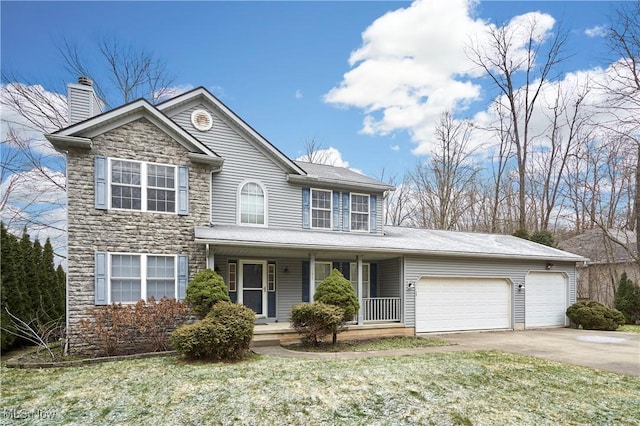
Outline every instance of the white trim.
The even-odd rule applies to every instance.
[[[309,225],[310,229],[331,230],[333,229],[333,192],[332,190],[316,188],[310,188],[309,197]],[[313,191],[324,192],[328,192],[329,194],[330,207],[329,208],[329,227],[319,227],[313,226],[313,209],[314,211],[313,202]],[[322,209],[316,208],[316,210],[321,211],[326,211],[326,209]]]
[[[365,285],[364,275],[362,282],[363,287],[362,289],[363,293],[362,298],[371,298],[371,263],[367,262],[362,262],[363,271],[366,265],[368,273],[367,275],[366,286]],[[353,277],[351,275],[352,267],[356,266],[356,275],[357,273],[357,268],[358,262],[350,262],[350,280],[352,284],[357,284],[357,279],[354,283]],[[366,289],[366,295],[364,294]],[[355,290],[357,291],[357,287]]]
[[[353,192],[349,192],[349,226],[350,232],[354,232],[369,233],[370,231],[370,222],[371,214],[370,201],[371,197],[370,194],[359,193]],[[353,226],[354,222],[352,216],[353,213],[358,214],[365,214],[362,212],[352,212],[352,199],[354,195],[367,197],[367,211],[366,230],[360,229],[354,229]]]
[[[194,110],[191,114],[191,123],[195,129],[202,132],[206,132],[213,127],[213,117],[209,112],[202,108]],[[197,121],[197,115],[201,115],[205,117],[208,122],[203,125]]]
[[[170,257],[174,259],[174,294],[173,298],[177,300],[178,290],[178,263],[177,261],[178,255],[174,254],[139,253],[123,252],[107,252],[107,265],[106,272],[107,294],[107,304],[112,304],[112,289],[111,285],[112,275],[112,255],[127,256],[140,256],[140,298],[146,301],[147,299],[147,265],[148,257]],[[134,301],[120,302],[116,302],[125,305],[132,305],[138,302],[138,300]]]
[[[152,162],[114,157],[107,157],[107,193],[108,201],[107,205],[109,210],[136,212],[167,214],[171,214],[176,215],[178,210],[178,166],[170,164]],[[113,160],[140,164],[140,177],[141,181],[139,186],[141,189],[141,209],[132,209],[112,207],[112,162]],[[164,211],[148,210],[147,206],[148,200],[148,189],[163,189],[163,188],[151,187],[147,184],[147,175],[148,165],[154,165],[158,166],[169,167],[174,170],[174,211]],[[137,185],[115,184],[121,186],[139,187]],[[170,190],[170,188],[164,188],[165,190]]]
[[[244,179],[238,186],[236,192],[236,221],[237,225],[245,227],[259,227],[261,228],[268,227],[268,193],[266,187],[263,183],[258,180],[252,179]],[[253,183],[259,186],[263,192],[264,202],[263,200],[264,216],[264,224],[241,223],[241,192],[245,185],[250,184],[248,183]]]
[[[237,304],[243,304],[244,279],[243,272],[243,265],[262,265],[262,304],[263,312],[255,314],[258,318],[267,317],[268,313],[267,281],[268,278],[267,273],[267,268],[268,262],[265,260],[259,260],[239,259],[237,262],[236,274],[237,288]],[[257,291],[255,288],[248,291]]]

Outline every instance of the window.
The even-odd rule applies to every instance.
[[[228,271],[228,287],[230,292],[234,292],[236,291],[237,273],[237,264],[235,263],[229,263],[228,266],[229,270]]]
[[[110,281],[110,301],[117,303],[134,303],[141,299],[148,299],[152,297],[157,300],[176,297],[176,256],[120,254],[111,254]]]
[[[357,194],[351,194],[351,212],[350,216],[351,222],[351,230],[356,231],[369,231],[369,195]]]
[[[258,183],[252,182],[248,182],[241,187],[240,194],[240,205],[239,207],[240,223],[247,225],[266,225],[265,208],[265,194],[263,189]]]
[[[315,262],[315,289],[322,281],[329,276],[332,270],[332,262]]]
[[[366,298],[370,297],[370,265],[367,263],[362,263],[362,287],[363,293],[362,297]],[[350,279],[353,287],[357,295],[357,263],[350,263]]]
[[[325,190],[319,190],[311,189],[311,227],[316,228],[331,229],[332,202],[332,192]]]
[[[176,213],[176,166],[163,165],[141,162],[110,159],[111,208],[133,210]]]

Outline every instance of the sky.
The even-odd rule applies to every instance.
[[[294,159],[304,154],[306,141],[313,140],[339,157],[337,164],[347,165],[373,177],[401,175],[430,153],[434,123],[445,109],[453,110],[457,118],[468,118],[486,109],[496,92],[488,80],[474,74],[463,50],[473,33],[481,32],[489,25],[503,25],[518,16],[536,11],[551,33],[561,27],[568,32],[568,58],[561,69],[564,74],[606,66],[612,61],[602,34],[619,3],[599,1],[435,1],[427,0],[414,2],[396,1],[304,2],[300,1],[258,2],[1,2],[1,68],[43,85],[48,90],[64,93],[62,82],[76,79],[65,70],[58,48],[65,39],[77,44],[91,60],[97,60],[96,41],[105,35],[147,49],[165,61],[179,91],[203,85],[279,149]]]

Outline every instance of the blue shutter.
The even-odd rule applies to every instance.
[[[350,194],[347,192],[342,192],[342,202],[343,218],[342,216],[343,231],[347,232],[350,231]]]
[[[342,262],[341,267],[341,271],[346,279],[350,280],[351,265],[350,262]]]
[[[376,233],[377,231],[377,217],[376,213],[377,207],[377,198],[375,195],[371,195],[370,198],[370,232],[372,233]]]
[[[333,226],[333,230],[338,231],[340,230],[340,193],[336,191],[332,191],[332,196],[333,210],[332,214]]]
[[[302,302],[310,302],[310,261],[302,261]]]
[[[369,296],[373,298],[377,297],[377,264],[371,262],[370,267],[370,292]]]
[[[310,188],[302,188],[302,227],[306,229],[310,228]]]
[[[108,288],[107,281],[107,252],[95,252],[95,263],[94,267],[95,271],[95,284],[94,289],[95,305],[108,305],[108,296],[107,292]]]
[[[106,210],[108,206],[107,203],[107,158],[103,156],[95,156],[94,161],[94,188],[95,208],[98,209]]]
[[[188,215],[189,213],[189,170],[188,166],[178,166],[178,215]]]
[[[188,278],[188,255],[178,255],[178,290],[177,299],[182,301],[185,297]]]

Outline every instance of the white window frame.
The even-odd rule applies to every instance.
[[[178,256],[169,254],[144,253],[111,252],[108,252],[107,261],[107,293],[108,297],[107,304],[112,304],[112,258],[114,255],[135,256],[140,256],[140,280],[141,282],[140,299],[147,301],[147,257],[170,257],[174,259],[174,294],[173,299],[177,299],[178,291]],[[138,302],[138,300],[134,301],[118,302],[124,305],[132,305]]]
[[[370,263],[363,263],[363,272],[366,265],[367,274],[363,274],[362,284],[363,284],[362,288],[363,292],[363,298],[371,298],[370,286],[371,280],[370,278],[371,274],[371,268]],[[350,280],[353,287],[357,296],[357,263],[353,262],[350,265]],[[354,272],[355,267],[355,274]]]
[[[309,224],[311,229],[333,230],[333,191],[331,190],[310,188],[309,201],[309,210],[310,208],[309,217]],[[329,227],[318,227],[313,225],[313,210],[322,211],[327,211],[327,209],[317,208],[313,208],[313,195],[314,191],[319,192],[325,192],[329,193],[330,206],[328,210],[329,214]]]
[[[108,209],[114,210],[134,212],[144,212],[164,214],[177,214],[178,208],[178,173],[177,166],[163,163],[148,162],[136,160],[112,157],[108,157],[107,168],[108,178],[107,182],[108,186]],[[112,206],[112,161],[120,161],[140,164],[141,209],[137,209],[117,208]],[[147,173],[147,169],[148,165],[152,165],[168,167],[174,169],[174,185],[173,189],[174,193],[174,210],[172,211],[147,210],[148,199],[147,190],[148,192]],[[163,189],[168,190],[171,188],[162,188],[152,187],[152,189]]]
[[[268,194],[265,186],[260,181],[256,180],[244,180],[238,185],[237,189],[236,200],[237,225],[241,226],[258,227],[268,227]],[[251,183],[256,184],[262,189],[264,198],[263,202],[264,214],[264,223],[262,224],[242,223],[241,198],[241,193],[244,186]]]
[[[317,270],[317,266],[320,265],[329,265],[329,273],[330,275],[333,269],[333,262],[321,261],[315,261],[314,264],[314,268],[315,288],[317,289],[318,285],[327,277],[325,277],[321,279],[318,278]],[[313,295],[310,296],[313,297]]]
[[[349,210],[350,232],[370,232],[371,208],[371,199],[369,194],[355,193],[350,193],[349,202]],[[353,211],[352,207],[353,205],[353,196],[363,196],[367,198],[367,212],[366,229],[354,229],[354,223],[352,214],[366,214],[363,212]]]

